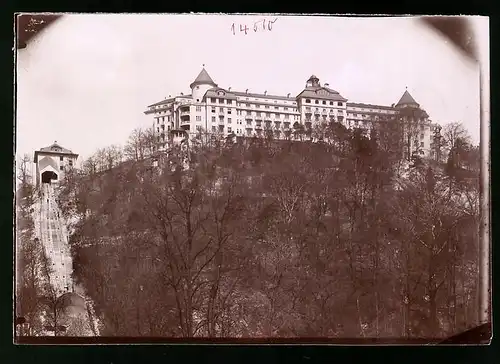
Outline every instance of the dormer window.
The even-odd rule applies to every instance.
[[[315,100],[315,104],[318,104],[320,102],[317,100]]]
[[[306,102],[307,103],[311,103],[311,100],[310,99],[306,99],[305,103]]]

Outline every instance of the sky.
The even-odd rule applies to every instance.
[[[214,81],[221,87],[242,91],[283,95],[297,95],[304,87],[307,79],[313,74],[350,101],[386,105],[396,104],[406,88],[428,113],[433,121],[442,124],[459,120],[465,125],[475,143],[479,143],[479,68],[457,51],[443,38],[424,26],[414,18],[360,18],[252,15],[78,15],[65,16],[35,37],[28,47],[17,52],[16,155],[29,154],[56,141],[81,156],[80,161],[94,153],[97,149],[114,144],[123,145],[134,128],[152,126],[152,117],[144,114],[147,106],[171,95],[190,93],[189,85],[201,70],[203,64]],[[475,33],[481,41],[480,52],[488,64],[488,18],[472,18]],[[253,31],[254,23],[263,20],[274,21],[271,29]],[[248,34],[240,31],[240,25],[249,29]]]

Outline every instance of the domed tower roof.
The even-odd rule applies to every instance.
[[[192,88],[197,85],[202,85],[202,84],[206,85],[210,85],[214,87],[217,87],[217,85],[212,79],[204,68],[203,67],[201,71],[195,80],[191,83],[190,88]]]
[[[406,89],[404,93],[398,102],[395,106],[398,107],[411,106],[415,107],[419,107],[420,106],[410,94]]]
[[[312,76],[307,80],[306,85],[306,87],[320,87],[319,78],[314,75],[310,75]]]

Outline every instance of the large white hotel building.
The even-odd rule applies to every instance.
[[[319,123],[333,121],[338,122],[349,128],[356,127],[368,132],[375,123],[394,119],[402,110],[415,109],[421,110],[419,105],[406,90],[398,103],[389,106],[366,104],[350,102],[337,91],[330,88],[328,84],[321,85],[319,79],[313,75],[307,81],[304,89],[296,97],[289,94],[285,96],[253,93],[248,90],[242,92],[219,87],[203,67],[197,78],[190,84],[191,94],[187,95],[183,94],[167,98],[148,106],[145,114],[152,115],[159,151],[167,147],[172,135],[195,135],[204,132],[241,137],[263,136],[266,132],[272,132],[274,139],[288,139],[297,125],[302,125],[305,129],[310,128]],[[407,116],[400,118],[412,123],[413,133],[408,139],[411,151],[427,156],[433,156],[432,143],[435,125],[429,119],[427,114],[423,109],[416,120],[407,120]]]

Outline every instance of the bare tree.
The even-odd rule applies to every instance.
[[[16,280],[17,281],[16,288],[17,315],[26,318],[26,329],[21,332],[21,335],[34,336],[41,332],[41,324],[40,320],[42,287],[43,282],[40,278],[41,274],[41,256],[43,253],[40,242],[36,239],[28,232],[21,232],[18,237],[17,263]]]
[[[82,166],[82,171],[87,175],[92,175],[96,174],[99,170],[99,163],[95,156],[92,156],[83,161]]]
[[[133,160],[141,160],[152,155],[155,150],[156,146],[155,134],[153,129],[151,128],[146,129],[136,128],[131,133],[123,151],[126,158]]]
[[[29,155],[25,154],[20,160],[18,165],[17,174],[17,179],[19,182],[19,187],[17,191],[16,199],[18,200],[18,206],[24,209],[29,207],[33,204],[34,200],[34,195],[35,191],[33,183],[33,178],[31,174],[31,170],[32,161]]]
[[[32,164],[32,160],[28,154],[24,154],[20,160],[19,162],[18,169],[18,177],[17,177],[20,183],[25,184],[32,184],[32,178],[31,174],[30,165]]]
[[[105,156],[106,165],[107,169],[111,169],[111,168],[115,167],[121,163],[123,158],[123,154],[121,148],[115,144],[105,148],[104,158]]]
[[[445,150],[449,153],[453,149],[457,147],[457,143],[461,143],[470,144],[471,142],[471,138],[469,134],[461,122],[453,122],[445,125],[443,129],[443,142]]]

